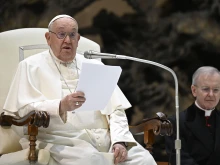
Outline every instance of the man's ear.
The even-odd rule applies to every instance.
[[[79,32],[77,37],[78,41],[80,40],[80,36]]]
[[[45,37],[49,46],[50,46],[50,41],[51,37],[50,39],[50,34],[51,33],[47,32],[45,33]]]
[[[192,85],[191,85],[191,90],[194,97],[198,96],[197,95],[197,92],[196,89],[197,91],[196,86]]]
[[[78,48],[78,43],[80,39],[80,34],[78,32],[77,39],[77,46]]]

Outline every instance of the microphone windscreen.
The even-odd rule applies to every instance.
[[[90,53],[87,51],[84,52],[84,57],[86,58],[90,58]]]

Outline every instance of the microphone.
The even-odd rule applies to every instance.
[[[166,66],[156,62],[151,61],[138,58],[130,57],[131,56],[120,55],[105,53],[101,53],[91,50],[84,52],[84,57],[88,59],[94,59],[98,58],[105,59],[123,59],[135,61],[149,64],[157,66],[166,70],[170,72],[172,75],[174,79],[175,83],[175,97],[176,115],[176,138],[175,142],[176,156],[176,165],[180,165],[180,157],[181,141],[179,138],[179,106],[178,89],[178,80],[176,75],[174,71],[170,68]]]
[[[99,58],[104,59],[124,59],[122,55],[111,54],[107,53],[102,53],[91,50],[87,51],[84,52],[84,57],[88,59],[95,59]]]

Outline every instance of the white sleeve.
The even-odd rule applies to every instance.
[[[59,124],[64,124],[64,123],[66,120],[66,116],[60,116],[59,111],[59,109],[60,99],[57,99],[53,100],[48,100],[35,102],[28,104],[25,106],[19,109],[18,112],[19,116],[22,117],[29,113],[30,112],[34,110],[39,111],[47,111],[49,114],[51,119],[57,119],[55,120],[60,119],[57,121],[62,122]]]
[[[124,110],[122,109],[118,110],[115,110],[110,116],[109,124],[110,126],[110,132],[112,144],[119,142],[127,142],[128,146],[131,147],[137,145],[137,144],[133,136],[129,130],[129,128],[127,118]]]

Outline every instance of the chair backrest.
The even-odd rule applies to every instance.
[[[17,68],[18,63],[25,58],[36,53],[44,51],[44,50],[49,48],[46,41],[45,37],[45,33],[49,30],[46,28],[21,28],[23,29],[18,29],[7,31],[0,33],[0,113],[2,112],[3,106],[10,86],[13,76],[14,75]],[[85,50],[94,50],[100,52],[100,46],[96,43],[86,38],[81,36],[77,50],[77,53],[83,54]]]

